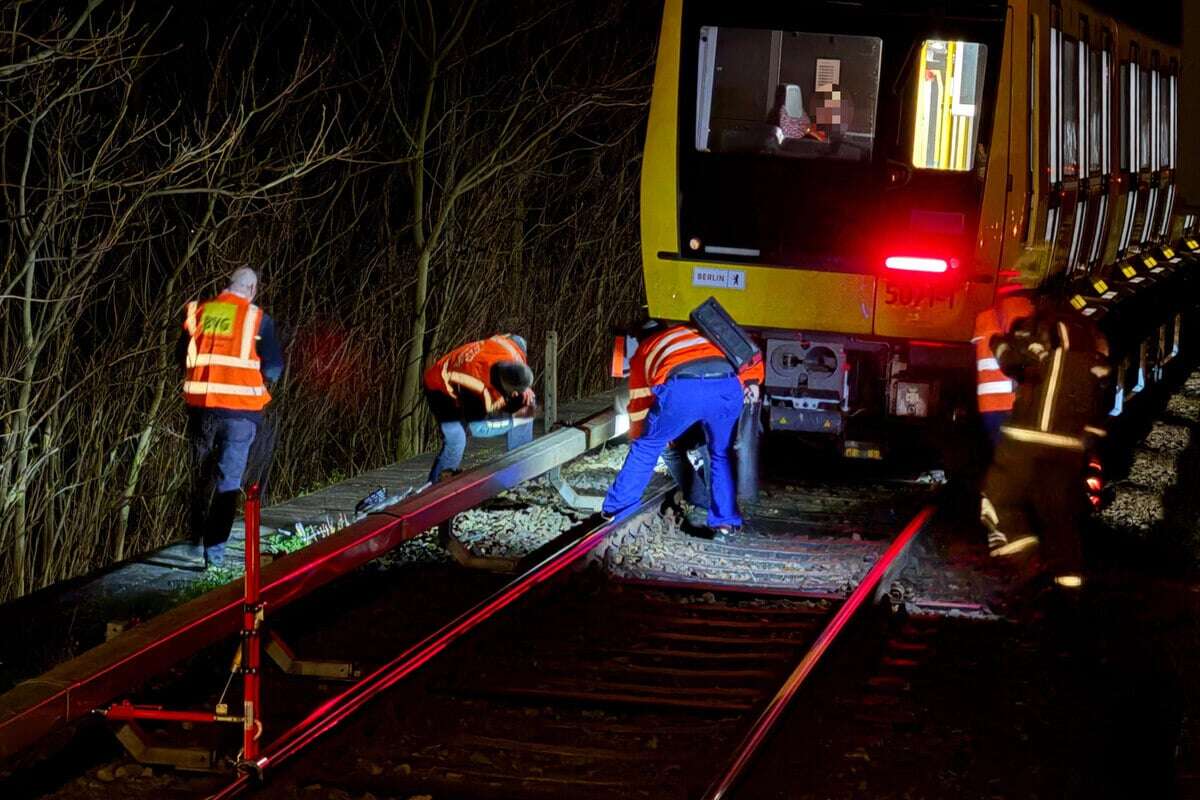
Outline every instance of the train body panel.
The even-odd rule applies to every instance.
[[[1196,219],[1175,214],[1174,164],[1177,147],[1179,52],[1073,0],[868,0],[852,6],[827,0],[798,4],[712,0],[666,0],[642,176],[643,265],[650,314],[680,320],[708,296],[716,296],[741,324],[758,333],[768,358],[782,365],[767,382],[768,405],[782,404],[789,425],[798,411],[819,411],[817,431],[842,433],[850,417],[930,417],[956,413],[971,405],[969,348],[975,316],[993,303],[996,289],[1019,260],[1057,283],[1086,281],[1096,297],[1077,295],[1082,313],[1115,303],[1111,284],[1122,283],[1121,297],[1146,294],[1138,279],[1162,284],[1164,275],[1140,275],[1169,242],[1194,233]],[[1179,324],[1148,319],[1144,310],[1123,315],[1117,339],[1128,329]],[[1137,334],[1116,349],[1136,361],[1155,351]],[[830,358],[839,361],[840,390],[824,371]]]

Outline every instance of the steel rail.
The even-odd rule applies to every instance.
[[[237,633],[242,623],[242,588],[231,583],[158,616],[0,695],[0,761],[22,750],[53,731],[92,712],[205,647]],[[391,550],[396,546],[503,491],[595,448],[622,432],[612,411],[604,411],[541,437],[482,466],[441,483],[382,512],[373,514],[298,552],[281,558],[262,569],[262,601],[272,609],[286,605]]]
[[[746,768],[768,738],[780,716],[787,708],[799,689],[828,649],[856,612],[868,598],[878,598],[877,587],[882,587],[885,577],[897,575],[912,542],[933,516],[936,510],[934,506],[926,506],[905,526],[883,555],[879,558],[829,622],[739,744],[728,764],[711,784],[703,796],[704,800],[724,800],[744,773]]]
[[[257,760],[232,783],[208,800],[228,800],[251,788],[254,782],[340,724],[370,701],[396,684],[444,651],[454,642],[471,632],[538,586],[587,555],[615,530],[628,524],[631,518],[658,507],[665,489],[620,520],[606,521],[596,527],[579,529],[560,538],[554,550],[490,596],[478,603],[339,694],[324,702],[272,743]]]

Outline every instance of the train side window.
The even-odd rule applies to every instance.
[[[1138,69],[1137,115],[1138,120],[1137,129],[1137,169],[1150,169],[1152,165],[1152,138],[1154,134],[1152,122],[1153,107],[1151,101],[1151,72],[1147,69]]]
[[[1060,154],[1061,130],[1061,34],[1057,28],[1052,27],[1050,31],[1050,48],[1049,52],[1050,70],[1049,83],[1050,91],[1049,148],[1049,174],[1051,183],[1058,183],[1062,178]]]
[[[1131,89],[1136,83],[1136,66],[1128,62],[1121,65],[1120,70],[1120,145],[1121,161],[1120,166],[1123,171],[1133,171],[1133,140],[1131,134],[1131,123],[1136,114],[1134,106],[1135,96]]]
[[[1159,112],[1158,117],[1158,140],[1159,162],[1156,166],[1162,169],[1170,169],[1173,165],[1172,106],[1172,85],[1175,77],[1157,72],[1158,80]]]
[[[913,164],[916,168],[955,171],[967,171],[973,168],[979,132],[979,113],[984,88],[987,48],[981,43],[941,40],[926,40],[920,49],[917,76],[918,81],[914,119]]]
[[[1061,82],[1062,110],[1062,174],[1065,179],[1077,178],[1080,173],[1080,113],[1079,44],[1077,40],[1070,38],[1064,38],[1062,53]]]
[[[1087,52],[1088,76],[1087,102],[1088,136],[1088,174],[1096,175],[1104,172],[1104,145],[1103,106],[1107,82],[1104,78],[1102,51],[1090,47]]]

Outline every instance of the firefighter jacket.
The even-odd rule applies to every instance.
[[[180,346],[185,372],[183,395],[189,407],[255,414],[261,411],[271,399],[263,376],[277,378],[282,367],[269,318],[249,300],[230,292],[224,292],[210,301],[187,303]],[[269,331],[269,363],[264,365],[259,353],[260,335]]]
[[[1107,362],[1107,342],[1086,318],[1051,304],[1044,304],[1029,318],[1020,321],[1010,333],[992,338],[992,346],[1001,369],[1018,383],[1012,416],[1001,429],[1003,435],[1012,440],[1062,449],[1082,451],[1088,448],[1088,438],[1103,437],[1104,400],[1111,369]]]
[[[521,400],[507,397],[494,381],[493,368],[504,362],[527,364],[525,353],[512,339],[499,335],[487,339],[464,344],[434,362],[424,373],[423,382],[426,390],[443,394],[451,398],[468,419],[480,419],[505,412],[511,413],[519,408]]]
[[[972,342],[975,346],[978,411],[982,413],[1011,412],[1015,401],[1016,391],[1012,379],[1002,371],[992,349],[991,342],[993,337],[1005,335],[1017,320],[1032,317],[1034,310],[1031,300],[1021,294],[1007,294],[998,298],[995,305],[977,314]]]
[[[628,410],[630,428],[629,437],[634,440],[642,434],[646,417],[655,400],[653,388],[662,385],[673,376],[687,372],[692,374],[733,375],[735,371],[721,350],[694,327],[676,324],[641,341],[630,361]],[[762,360],[744,368],[738,377],[744,384],[763,381],[764,369]]]

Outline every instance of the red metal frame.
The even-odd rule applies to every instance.
[[[253,774],[247,771],[225,789],[211,796],[208,800],[223,800],[234,797],[249,788],[253,778],[260,778],[266,771],[279,765],[334,728],[372,699],[393,686],[443,651],[455,641],[592,551],[615,529],[626,524],[622,522],[607,522],[564,543],[556,551],[527,570],[499,590],[339,694],[323,703],[271,744],[269,748],[253,765]],[[640,507],[634,514],[658,507],[662,496],[661,491]]]
[[[216,590],[150,620],[32,680],[22,683],[0,697],[0,760],[18,752],[57,728],[83,717],[201,649],[238,632],[243,623],[244,594],[232,584]],[[614,436],[615,415],[609,410],[546,435],[479,468],[443,482],[381,513],[372,515],[299,552],[280,558],[261,569],[261,601],[277,609],[370,561],[420,533],[502,491],[596,447]]]
[[[746,767],[767,739],[778,719],[821,658],[855,613],[875,591],[887,573],[893,569],[912,541],[933,516],[935,508],[927,505],[903,529],[882,557],[878,560],[824,629],[740,743],[728,766],[710,786],[703,796],[704,800],[723,800],[743,774]]]
[[[258,483],[248,488],[244,514],[245,526],[245,560],[243,605],[242,654],[239,663],[243,678],[243,716],[235,716],[214,712],[168,710],[161,706],[135,705],[125,700],[102,711],[106,719],[123,721],[150,720],[200,723],[241,722],[243,726],[243,758],[251,762],[258,756],[258,739],[261,732],[260,710],[261,682],[260,677],[261,655],[260,627],[263,619],[263,607],[261,603],[260,546],[261,496]]]
[[[261,646],[260,629],[264,614],[264,607],[261,601],[260,540],[261,498],[258,485],[254,484],[248,494],[245,513],[245,558],[242,660],[243,680],[243,742],[242,761],[251,762],[258,757],[259,739],[262,730],[261,691]]]

